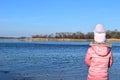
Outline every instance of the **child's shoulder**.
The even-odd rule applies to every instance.
[[[111,48],[112,46],[113,45],[107,42],[103,43],[90,42],[90,46],[105,46]]]

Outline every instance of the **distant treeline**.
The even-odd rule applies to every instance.
[[[15,37],[0,37],[0,39],[18,39]]]
[[[76,39],[93,39],[94,37],[94,33],[93,32],[89,32],[85,34],[86,33],[78,32],[74,32],[76,33],[70,32],[60,32],[58,33],[46,35],[41,34],[39,35],[33,35],[32,38],[57,38],[55,39],[59,38],[63,38]],[[120,31],[116,30],[112,31],[108,30],[106,33],[106,36],[108,39],[113,38],[120,39]]]
[[[0,39],[26,39],[27,38],[28,39],[30,37],[26,37],[22,36],[24,37],[0,37]]]
[[[44,35],[42,34],[38,35],[34,35],[30,37],[24,37],[26,36],[18,37],[0,37],[0,39],[25,39],[38,38],[48,38],[61,39],[61,38],[66,39],[64,38],[69,39],[93,39],[94,37],[94,33],[92,32],[85,33],[79,32],[58,32],[54,34],[52,33],[53,34]],[[120,31],[116,30],[110,31],[109,29],[107,32],[106,30],[106,35],[107,39],[111,39],[112,38],[116,39],[120,39]]]

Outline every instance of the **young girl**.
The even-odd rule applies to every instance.
[[[112,66],[113,60],[111,49],[112,46],[110,46],[112,45],[105,42],[106,40],[106,33],[103,25],[101,24],[97,24],[94,31],[94,42],[90,43],[90,46],[86,54],[85,61],[86,64],[89,68],[87,80],[108,80],[108,68]]]

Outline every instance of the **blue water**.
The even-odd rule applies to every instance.
[[[86,80],[87,76],[88,67],[85,65],[84,60],[86,52],[89,46],[89,42],[31,42],[13,41],[0,41],[0,80],[41,80]],[[119,80],[120,78],[120,43],[111,43],[113,44],[112,53],[113,51],[114,62],[113,66],[109,69],[109,80]]]

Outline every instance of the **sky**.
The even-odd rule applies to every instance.
[[[104,24],[106,30],[113,30],[118,29],[116,30],[120,31],[120,0],[0,0],[0,36],[12,37],[29,36],[43,34],[49,34],[59,32],[84,32],[82,33],[92,32],[96,24],[101,23],[99,24]]]

